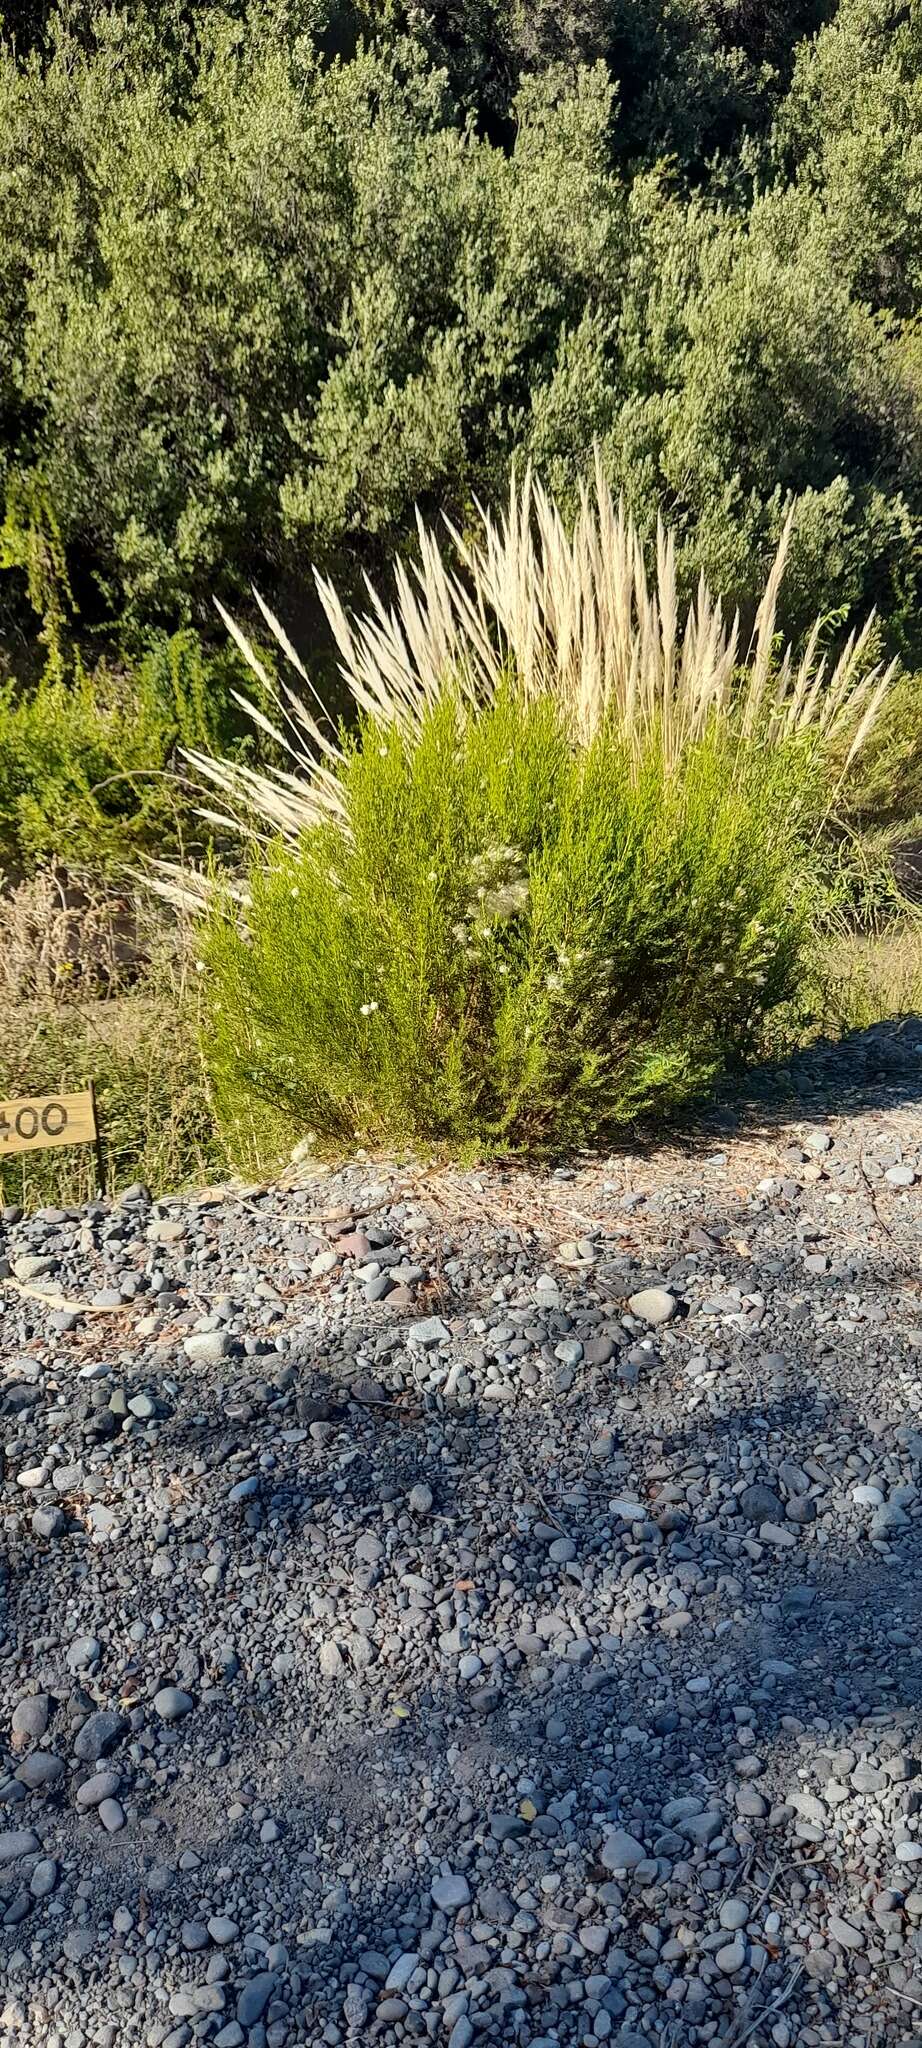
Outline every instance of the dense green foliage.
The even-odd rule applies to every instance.
[[[0,683],[0,871],[22,872],[41,861],[65,859],[72,867],[88,860],[101,867],[148,849],[156,853],[202,840],[195,798],[180,756],[181,747],[235,746],[236,717],[231,692],[243,679],[235,651],[205,657],[196,634],[190,629],[154,637],[143,654],[126,665],[100,661],[91,672],[80,659],[56,646],[34,687],[25,688],[11,677]]]
[[[509,0],[0,0],[0,872],[59,858],[115,866],[148,851],[202,851],[181,749],[240,755],[237,655],[212,654],[215,594],[243,608],[254,580],[291,627],[329,696],[329,636],[304,593],[311,559],[331,568],[344,594],[414,541],[414,506],[471,530],[474,499],[503,499],[511,461],[530,460],[570,516],[594,449],[652,551],[660,511],[677,534],[680,593],[702,572],[751,618],[788,508],[794,525],[778,623],[796,636],[820,613],[830,643],[848,610],[882,615],[866,658],[894,650],[921,667],[922,11],[893,0]],[[563,708],[498,699],[465,719],[448,695],[414,742],[365,726],[345,737],[340,774],[354,838],[328,823],[253,863],[248,927],[225,901],[208,933],[209,1048],[224,1131],[235,1156],[260,1168],[294,1132],[485,1151],[589,1141],[642,1111],[681,1104],[734,1054],[762,1043],[816,956],[818,826],[833,769],[844,872],[854,873],[848,831],[922,815],[919,675],[896,689],[846,786],[810,738],[740,755],[716,726],[667,774],[654,744],[640,774],[610,720],[577,753]],[[222,1165],[189,992],[152,974],[109,1006],[14,1001],[0,1064],[0,1093],[96,1077],[116,1175],[167,1186]],[[87,1160],[20,1166],[6,1199],[86,1193]],[[872,848],[860,900],[881,896]],[[859,1012],[849,970],[842,1020]]]
[[[803,738],[766,752],[718,722],[669,769],[655,738],[638,764],[616,719],[604,720],[590,743],[576,748],[563,711],[550,695],[531,704],[503,690],[489,709],[464,715],[450,693],[427,713],[415,738],[368,721],[349,745],[340,772],[347,827],[323,822],[253,866],[244,932],[233,904],[218,903],[207,943],[210,1058],[219,1108],[229,1115],[261,1102],[327,1139],[501,1150],[592,1142],[644,1111],[673,1107],[701,1088],[728,1057],[757,1043],[763,1018],[792,994],[816,899],[815,845],[823,784],[814,751]]]
[[[211,591],[238,594],[253,576],[276,596],[311,557],[366,558],[407,532],[415,500],[464,516],[473,492],[496,498],[513,454],[525,451],[564,495],[598,439],[606,468],[649,535],[661,507],[679,534],[683,574],[701,568],[743,604],[754,597],[788,500],[797,506],[785,624],[876,601],[895,645],[917,646],[922,272],[922,14],[890,0],[545,0],[240,0],[136,0],[132,7],[20,8],[8,3],[0,76],[0,482],[9,494],[8,584],[22,603],[28,574],[53,572],[56,535],[80,616],[131,630],[203,616]]]

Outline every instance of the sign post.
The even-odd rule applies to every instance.
[[[94,1089],[91,1082],[82,1091],[49,1096],[0,1100],[0,1164],[10,1155],[69,1145],[92,1144],[95,1150],[100,1193],[105,1193],[105,1168]]]

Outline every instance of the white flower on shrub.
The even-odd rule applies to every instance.
[[[360,1005],[360,1013],[364,1018],[379,1010],[379,1005],[377,1001],[373,1000]]]
[[[527,880],[512,880],[488,891],[478,890],[483,914],[493,923],[506,922],[527,908],[529,897],[529,886]]]

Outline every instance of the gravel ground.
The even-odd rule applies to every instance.
[[[922,1022],[807,1055],[682,1140],[557,1172],[420,1173],[362,1160],[308,1182],[153,1204],[143,1190],[78,1212],[4,1213],[0,1233],[4,1511],[0,1588],[0,2031],[1,2048],[167,2048],[423,2042],[761,2047],[922,2042],[922,1383]]]

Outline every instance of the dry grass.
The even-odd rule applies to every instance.
[[[110,994],[130,983],[160,937],[163,919],[155,920],[149,903],[90,875],[74,877],[51,865],[14,884],[5,885],[0,872],[0,999],[7,1005],[45,999],[56,1001]]]
[[[859,933],[842,929],[827,942],[822,960],[823,1009],[821,1025],[835,1035],[867,1029],[877,1022],[922,1015],[922,916],[915,916],[903,922],[893,922],[878,931]]]
[[[777,604],[788,547],[787,527],[766,584],[750,643],[741,648],[739,617],[729,619],[703,583],[680,618],[672,537],[660,526],[656,579],[647,576],[639,535],[597,468],[594,483],[584,488],[572,532],[553,501],[529,473],[512,483],[507,509],[497,518],[481,508],[479,533],[470,541],[449,527],[447,545],[419,523],[418,561],[395,565],[396,601],[389,607],[369,583],[367,612],[349,617],[330,581],[316,575],[322,603],[338,647],[342,677],[359,712],[415,734],[425,713],[449,687],[474,711],[492,702],[508,680],[527,702],[550,693],[565,711],[575,736],[586,744],[606,721],[616,725],[639,766],[655,745],[670,771],[717,718],[743,747],[757,738],[770,747],[797,732],[811,732],[845,773],[871,730],[896,671],[870,663],[871,620],[851,635],[836,662],[819,653],[819,624],[800,658],[776,647]],[[256,840],[281,835],[294,844],[305,828],[330,817],[344,826],[339,741],[297,654],[272,612],[262,605],[266,622],[307,693],[276,687],[237,623],[222,613],[229,630],[278,715],[275,723],[253,704],[249,714],[287,753],[291,766],[262,772],[195,752],[187,756],[197,775],[219,792],[224,806],[205,815]],[[201,883],[188,873],[183,883],[188,901],[201,895]]]
[[[0,892],[0,999],[5,1017],[0,1039],[0,1097],[52,1093],[94,1081],[100,1110],[108,1183],[113,1188],[141,1178],[159,1192],[210,1178],[225,1165],[225,1152],[218,1141],[199,1043],[198,985],[189,927],[143,897],[83,874],[78,880],[52,868]],[[81,1202],[95,1191],[96,1167],[92,1152],[82,1147],[9,1157],[0,1164],[0,1203]]]
[[[32,1000],[9,1009],[0,1043],[0,1097],[53,1093],[84,1086],[91,1076],[96,1089],[108,1187],[112,1192],[134,1180],[145,1182],[157,1194],[215,1179],[226,1171],[226,1156],[215,1131],[210,1095],[199,1046],[195,1002],[158,974],[155,985],[143,981],[135,991],[102,1001]],[[92,1149],[75,1147],[18,1155],[0,1163],[0,1201],[32,1208],[42,1203],[81,1203],[95,1193],[96,1169]]]

